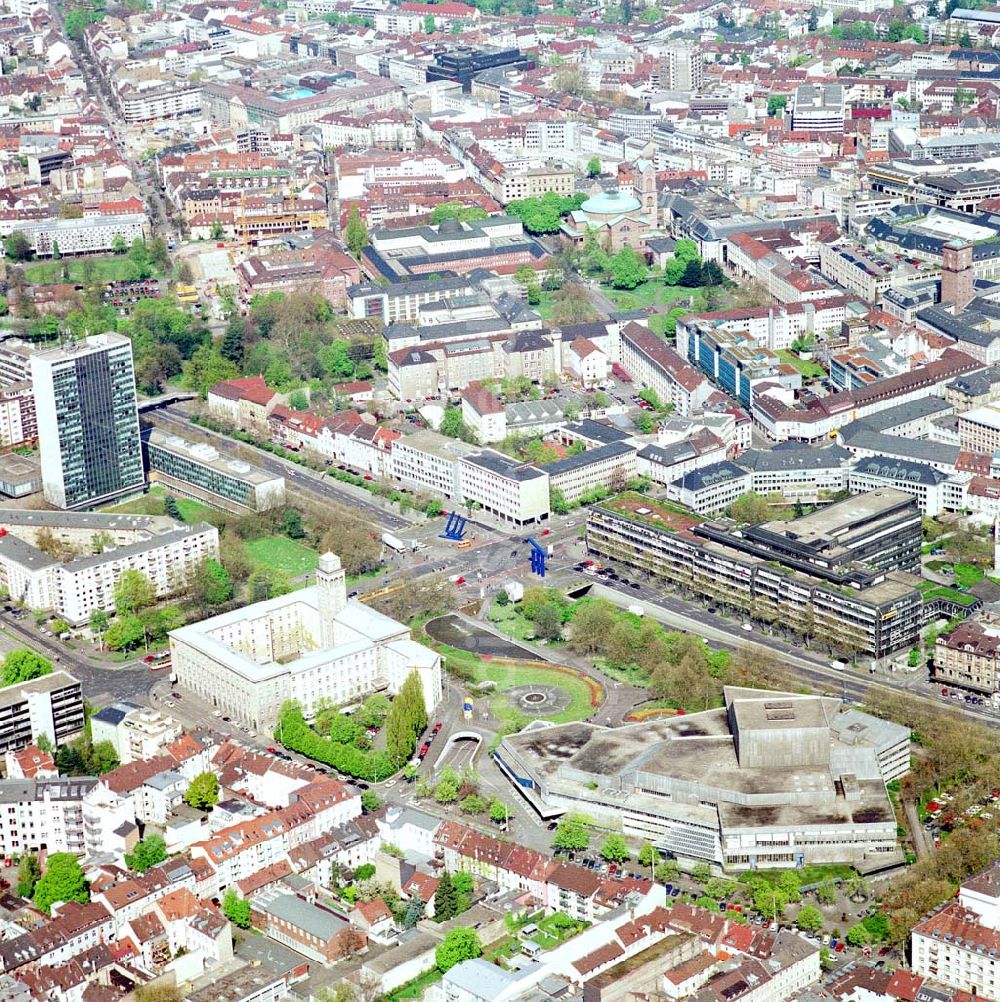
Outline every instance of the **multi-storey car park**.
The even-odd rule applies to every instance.
[[[792,521],[745,526],[728,519],[705,521],[637,495],[625,494],[590,508],[586,541],[590,552],[639,568],[679,590],[737,608],[756,619],[782,623],[803,635],[814,636],[842,654],[882,657],[917,640],[924,616],[919,584],[920,515],[913,497],[888,487],[848,499]]]

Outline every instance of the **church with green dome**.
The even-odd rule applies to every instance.
[[[611,190],[597,189],[579,208],[568,215],[561,226],[561,238],[567,242],[581,247],[588,231],[595,232],[599,243],[610,253],[616,253],[627,245],[642,253],[645,249],[646,240],[657,230],[657,200],[655,167],[649,160],[641,160],[630,166],[631,184],[622,184]]]

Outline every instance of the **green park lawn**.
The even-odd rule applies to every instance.
[[[316,551],[296,541],[283,536],[269,536],[247,542],[246,548],[253,562],[259,566],[278,569],[293,578],[313,572],[317,568],[319,556]]]
[[[153,486],[145,495],[102,509],[103,512],[119,514],[136,514],[160,516],[165,514],[165,500],[168,494],[161,486]],[[178,511],[182,520],[189,525],[204,521],[213,522],[218,510],[200,501],[175,496]]]
[[[630,310],[647,308],[680,306],[689,307],[696,312],[706,309],[704,293],[700,288],[693,288],[666,286],[661,279],[645,281],[633,290],[620,290],[602,285],[602,292],[622,310]]]
[[[555,723],[567,723],[587,718],[596,711],[591,704],[591,690],[586,681],[576,675],[540,664],[525,664],[486,660],[477,655],[445,645],[436,645],[447,663],[469,672],[474,683],[492,681],[496,683],[496,689],[490,698],[492,715],[501,723],[518,714],[508,703],[507,690],[526,685],[546,685],[560,688],[570,695],[570,704],[563,710],[544,718]]]
[[[94,282],[103,283],[130,278],[132,265],[127,255],[115,256],[103,256],[64,258],[57,260],[40,261],[27,265],[24,270],[24,276],[27,282],[33,284],[54,284],[63,282],[84,283],[88,278]],[[153,277],[161,277],[160,271],[153,265]]]

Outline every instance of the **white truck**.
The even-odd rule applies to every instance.
[[[409,546],[401,540],[390,533],[384,532],[381,536],[381,542],[397,553],[403,553],[409,551]]]

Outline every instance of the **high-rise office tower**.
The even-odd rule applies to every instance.
[[[121,495],[141,489],[144,483],[131,341],[125,336],[106,332],[31,356],[31,371],[36,403],[44,493],[50,503],[65,510],[102,505]]]

